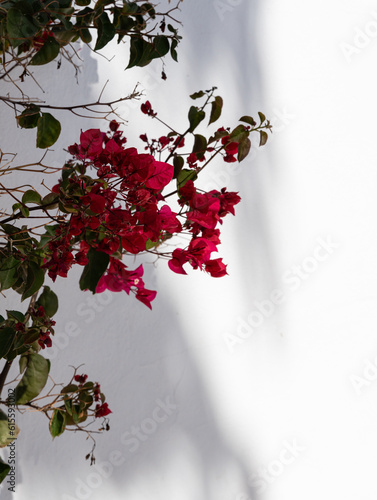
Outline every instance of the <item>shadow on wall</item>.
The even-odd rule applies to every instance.
[[[127,498],[131,500],[187,500],[242,500],[255,500],[255,495],[249,481],[251,471],[233,445],[225,439],[217,421],[215,412],[193,356],[186,342],[187,326],[179,323],[173,295],[169,304],[160,302],[151,315],[145,313],[145,306],[133,303],[133,298],[117,296],[106,310],[106,317],[98,317],[90,332],[95,339],[90,351],[93,368],[97,365],[96,377],[112,390],[106,392],[114,414],[111,421],[111,431],[99,441],[96,465],[89,469],[86,463],[77,471],[74,464],[67,463],[67,471],[45,482],[55,482],[56,498],[63,500],[101,499],[105,496],[112,500]],[[232,54],[242,53],[238,61],[233,61],[236,100],[240,108],[259,107],[261,102],[260,73],[256,48],[257,1],[212,1],[205,16],[201,16],[202,1],[192,1],[184,10],[195,25],[197,37],[187,38],[186,45],[192,64],[186,71],[209,81],[213,79],[212,70],[217,61],[198,56],[202,51],[215,53],[225,32],[235,34],[229,41]],[[273,253],[266,212],[266,204],[258,175],[253,171],[250,192],[243,200],[252,216],[243,221],[253,239],[253,248],[244,246],[245,250],[238,250],[239,263],[247,263],[244,273],[247,278],[240,285],[239,295],[245,309],[251,291],[246,281],[251,281],[261,289],[268,283],[274,283]],[[50,462],[46,467],[50,475],[59,465],[60,449],[67,449],[67,445],[58,443],[52,452],[45,453],[44,445],[39,443],[37,448],[24,459],[23,466],[38,474],[38,463],[55,454],[56,463]],[[83,335],[71,340],[71,347],[77,353],[88,352],[87,337]],[[96,63],[88,53],[84,64],[92,82],[96,77]],[[21,498],[51,499],[51,489],[42,494],[36,480],[32,485],[39,494]],[[204,313],[199,299],[193,314],[199,317]],[[215,16],[213,33],[210,17]],[[227,70],[221,57],[222,72]],[[57,90],[63,83],[58,77]],[[149,288],[153,288],[153,283],[146,279]],[[67,481],[65,477],[74,477],[73,481]],[[22,477],[19,469],[18,482]],[[241,182],[247,178],[240,175]],[[203,48],[203,39],[207,45]]]

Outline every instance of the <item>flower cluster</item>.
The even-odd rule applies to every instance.
[[[64,166],[62,178],[51,190],[56,196],[63,214],[48,241],[43,266],[54,281],[57,276],[65,277],[73,264],[90,266],[90,256],[93,251],[108,255],[107,267],[98,278],[94,291],[100,293],[106,290],[132,292],[136,298],[150,308],[157,292],[145,288],[142,265],[131,271],[122,261],[122,255],[135,254],[152,250],[158,254],[157,247],[173,235],[184,231],[192,237],[187,249],[178,248],[171,252],[160,252],[169,259],[169,268],[176,273],[187,274],[182,265],[188,262],[195,269],[204,270],[214,277],[227,275],[226,267],[221,258],[211,258],[220,243],[220,232],[217,226],[228,213],[234,214],[234,206],[241,200],[237,193],[229,192],[224,188],[220,191],[200,192],[191,180],[181,184],[177,192],[179,213],[174,212],[166,202],[163,194],[164,188],[173,180],[174,168],[171,164],[156,160],[152,154],[140,153],[133,147],[128,147],[117,122],[111,121],[109,133],[104,133],[97,129],[91,129],[81,133],[80,143],[68,147],[73,159]],[[179,136],[168,150],[184,145],[184,139]],[[158,141],[161,148],[168,147],[171,141],[163,136]],[[143,111],[154,116],[151,104],[146,102]],[[230,142],[225,149],[227,155],[234,154],[235,149]]]
[[[186,249],[176,248],[172,254],[172,258],[169,262],[169,266],[172,271],[181,274],[187,274],[183,267],[188,261],[194,269],[200,268],[205,270],[213,277],[221,277],[227,274],[226,267],[221,258],[211,259],[211,253],[217,251],[217,247],[220,243],[220,231],[216,227],[218,223],[222,223],[222,218],[229,213],[234,214],[234,205],[240,202],[240,198],[237,193],[227,192],[224,187],[221,191],[213,190],[207,193],[201,193],[196,189],[192,180],[188,180],[180,190],[180,204],[190,207],[186,214],[187,221],[185,226],[192,235],[192,239]]]

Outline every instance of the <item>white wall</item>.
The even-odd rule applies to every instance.
[[[108,78],[107,97],[129,92],[138,80],[161,117],[184,127],[191,92],[216,85],[225,101],[223,125],[236,125],[238,117],[263,111],[275,123],[273,138],[264,149],[256,149],[237,175],[231,175],[231,168],[219,161],[206,176],[204,184],[216,186],[218,179],[229,178],[229,188],[238,191],[243,199],[235,217],[224,221],[221,255],[229,265],[227,277],[217,280],[193,271],[188,278],[170,273],[164,261],[148,268],[147,284],[159,291],[152,312],[126,295],[112,295],[107,305],[86,303],[90,295],[80,292],[74,278],[55,283],[62,296],[57,327],[61,344],[68,337],[68,345],[60,349],[51,374],[58,381],[71,373],[68,365],[86,364],[83,370],[101,383],[113,412],[110,432],[97,438],[97,469],[83,460],[91,445],[78,435],[63,436],[51,441],[42,415],[20,416],[21,433],[17,441],[17,500],[127,499],[132,500],[243,500],[261,498],[268,500],[339,498],[346,500],[375,498],[376,398],[377,385],[376,294],[377,273],[376,200],[376,82],[377,10],[373,1],[359,0],[324,2],[232,0],[215,1],[185,0],[182,5],[183,35],[178,64],[167,62],[167,82],[159,79],[160,65],[123,72],[128,57],[116,52],[116,65],[86,52],[79,87],[66,73],[49,71],[49,95],[55,100],[95,98]],[[126,134],[131,140],[151,128],[151,121],[126,104],[119,111],[130,120]],[[79,129],[94,126],[65,116],[65,131],[55,150],[77,140]],[[2,119],[1,149],[10,144],[19,149],[20,142]],[[145,429],[138,441],[128,441],[133,425]],[[74,321],[79,333],[73,338],[62,333]],[[30,138],[33,132],[22,131],[26,155]],[[270,299],[279,290],[283,302],[275,306]],[[170,409],[155,411],[161,402],[171,401]],[[165,416],[167,420],[153,424],[153,415]],[[258,306],[264,308],[264,316],[256,314]],[[119,460],[110,468],[102,463]],[[116,47],[106,50],[112,56]]]

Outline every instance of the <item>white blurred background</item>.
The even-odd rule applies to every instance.
[[[84,364],[82,371],[100,382],[112,410],[110,431],[97,439],[95,467],[83,459],[92,446],[82,435],[64,435],[51,442],[46,419],[34,414],[19,417],[16,500],[257,500],[315,500],[322,498],[375,500],[377,492],[375,477],[377,438],[377,265],[376,189],[377,179],[376,125],[377,105],[377,6],[368,0],[338,0],[310,3],[297,0],[183,0],[181,11],[183,41],[179,47],[179,63],[166,62],[167,81],[162,81],[160,61],[142,69],[125,70],[128,48],[111,45],[105,51],[111,62],[86,50],[78,86],[70,66],[58,71],[42,69],[50,82],[45,95],[55,103],[95,100],[106,82],[105,97],[115,98],[132,90],[137,81],[161,118],[183,129],[186,123],[191,92],[216,86],[224,101],[224,111],[218,125],[235,126],[240,116],[263,111],[274,125],[272,139],[262,148],[253,147],[250,157],[237,170],[221,161],[210,168],[202,182],[206,187],[221,188],[225,183],[243,197],[234,217],[225,218],[220,253],[228,265],[229,276],[217,280],[193,270],[188,277],[172,274],[164,261],[147,268],[146,287],[159,290],[151,311],[124,293],[94,297],[77,289],[78,269],[69,280],[59,279],[54,287],[61,296],[54,346],[50,351],[53,378],[58,381],[70,377],[72,365]],[[2,109],[1,149],[20,150],[21,136],[25,156],[34,149],[34,131],[15,132]],[[52,158],[57,164],[66,158],[61,149],[78,140],[80,130],[100,125],[61,114],[65,127]],[[157,125],[138,111],[141,102],[118,109],[129,122],[125,135],[140,148],[139,135]],[[3,487],[0,498],[11,498]],[[166,132],[156,128],[157,136]]]

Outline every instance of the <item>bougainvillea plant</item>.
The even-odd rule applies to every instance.
[[[211,163],[223,162],[227,165],[245,159],[251,147],[250,136],[257,136],[260,147],[266,143],[272,125],[260,111],[257,120],[248,115],[242,116],[234,129],[217,125],[222,113],[223,101],[214,88],[190,95],[194,103],[188,109],[186,129],[180,131],[166,124],[148,101],[142,102],[140,112],[160,122],[164,134],[155,138],[141,130],[139,145],[128,143],[118,119],[109,119],[107,129],[94,128],[77,132],[77,143],[68,147],[70,159],[60,168],[35,163],[35,171],[42,175],[53,172],[56,177],[54,186],[42,193],[35,189],[12,189],[0,182],[1,193],[12,197],[12,208],[0,218],[0,290],[4,296],[8,289],[20,295],[21,310],[8,310],[0,319],[0,357],[3,361],[0,377],[0,393],[9,383],[8,398],[0,398],[0,447],[5,447],[15,439],[19,430],[8,409],[30,409],[39,411],[48,418],[50,435],[55,438],[67,430],[83,430],[93,441],[93,448],[87,456],[93,464],[95,443],[90,425],[101,419],[101,430],[108,430],[111,410],[98,382],[87,381],[88,375],[75,368],[68,383],[56,384],[49,376],[51,362],[42,355],[54,344],[54,317],[58,309],[58,298],[53,289],[55,280],[65,278],[74,266],[82,269],[79,287],[97,294],[105,291],[124,292],[151,309],[157,294],[143,279],[143,264],[133,265],[136,254],[141,262],[152,255],[166,260],[166,271],[184,275],[198,269],[217,279],[227,275],[227,267],[219,254],[222,221],[229,214],[234,215],[241,196],[224,188],[205,191],[200,186],[200,173]],[[161,15],[151,3],[99,0],[93,7],[89,0],[54,0],[50,2],[22,0],[18,2],[7,1],[0,4],[2,71],[0,78],[7,81],[13,68],[22,65],[27,76],[30,65],[47,64],[59,56],[68,57],[67,46],[76,42],[90,43],[90,29],[98,31],[94,50],[102,49],[117,33],[119,42],[127,35],[130,40],[130,61],[128,67],[141,66],[168,53],[176,60],[177,30],[168,24],[169,35],[164,35],[166,20],[177,7]],[[24,99],[0,98],[6,104],[24,108],[17,116],[20,127],[37,129],[37,147],[46,148],[55,142],[60,132],[60,123],[42,108],[49,105],[31,103]],[[6,154],[0,153],[0,174],[32,166],[10,166]],[[6,381],[15,360],[20,365],[17,380]],[[10,466],[0,459],[0,482],[9,474]],[[158,35],[146,25],[159,15]],[[33,226],[32,219],[38,215],[38,230]]]

